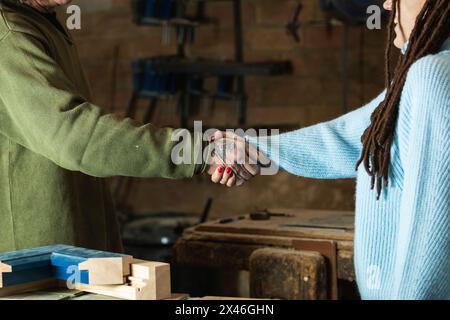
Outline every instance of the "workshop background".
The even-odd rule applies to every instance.
[[[286,24],[296,16],[299,0],[242,0],[242,48],[244,62],[289,61],[292,67],[290,74],[270,76],[245,76],[247,105],[245,125],[239,122],[239,108],[236,102],[206,97],[196,99],[189,110],[187,125],[192,127],[194,120],[203,120],[203,128],[274,128],[287,131],[330,120],[363,105],[380,93],[384,85],[384,52],[385,30],[370,30],[364,25],[352,26],[346,25],[324,13],[317,0],[304,0],[299,16],[298,42],[286,32]],[[211,183],[209,176],[198,176],[192,180],[174,181],[162,179],[111,179],[111,186],[119,209],[127,252],[140,258],[171,261],[172,246],[185,228],[206,220],[236,216],[260,210],[277,208],[335,210],[354,210],[355,180],[313,180],[282,173],[275,176],[257,177],[243,187],[231,189]],[[124,116],[130,113],[130,104],[136,84],[134,72],[137,60],[152,57],[175,55],[179,49],[176,36],[167,37],[167,28],[159,26],[138,25],[130,1],[120,0],[78,0],[73,3],[80,5],[82,12],[81,30],[73,30],[72,34],[78,46],[80,57],[92,89],[93,102],[105,109]],[[218,61],[236,60],[235,24],[232,1],[206,1],[204,15],[209,20],[195,28],[194,42],[185,45],[186,56],[190,58],[206,58]],[[205,273],[198,269],[173,272],[174,287],[185,292],[201,294],[210,293],[249,296],[248,273]],[[156,126],[181,127],[177,98],[158,99],[151,121]],[[138,99],[135,118],[141,119],[149,105],[148,99]],[[188,6],[188,10],[195,12],[196,6]]]

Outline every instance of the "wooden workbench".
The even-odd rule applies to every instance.
[[[187,230],[176,244],[174,248],[174,257],[177,264],[192,267],[212,267],[228,269],[245,270],[250,270],[250,257],[257,249],[268,248],[298,249],[297,241],[326,241],[332,243],[336,249],[336,274],[338,279],[350,281],[354,281],[355,277],[353,262],[354,213],[347,211],[325,211],[294,209],[271,209],[270,212],[288,214],[292,217],[273,217],[269,220],[251,220],[247,215],[245,219],[238,219],[224,223],[218,220],[205,223]]]

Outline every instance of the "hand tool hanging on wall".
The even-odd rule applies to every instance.
[[[141,59],[137,60],[132,63],[133,77],[133,90],[143,96],[161,97],[172,96],[176,94],[180,89],[180,76],[172,72],[163,72],[155,70],[154,64],[163,59],[168,60],[176,59],[176,56],[168,56],[164,57],[158,57],[147,59]]]
[[[171,40],[174,26],[188,24],[189,21],[185,19],[185,6],[183,1],[177,0],[135,0],[132,2],[133,14],[135,23],[139,25],[160,25],[162,28],[162,45],[169,45]]]
[[[138,24],[142,23],[144,19],[153,19],[168,20],[176,17],[177,0],[134,0],[132,4],[133,8],[134,15],[134,19]]]
[[[206,92],[203,87],[204,85],[204,78],[203,76],[194,74],[195,75],[190,76],[189,79],[189,93],[192,95],[202,95],[206,94]]]
[[[292,36],[294,38],[295,42],[300,42],[299,30],[300,26],[299,17],[303,7],[302,1],[298,1],[298,2],[293,11],[288,23],[287,22],[286,28],[288,35]]]
[[[144,17],[148,17],[151,18],[156,17],[155,10],[155,4],[154,0],[149,0],[145,1],[139,1],[143,3],[144,3],[145,11]]]
[[[226,100],[230,100],[232,97],[234,92],[235,76],[226,75],[218,77],[218,86],[217,91],[215,96],[217,99]]]
[[[213,198],[208,198],[207,202],[201,215],[199,222],[199,224],[206,222],[208,219],[211,208],[213,202]]]

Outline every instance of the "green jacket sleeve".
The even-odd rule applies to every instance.
[[[151,125],[141,125],[130,119],[121,119],[114,115],[104,113],[102,109],[91,103],[78,93],[74,85],[66,76],[56,61],[49,55],[43,42],[30,35],[12,31],[0,40],[0,132],[22,146],[49,159],[58,165],[72,171],[79,171],[89,175],[98,177],[119,176],[181,178],[190,177],[203,169],[201,165],[195,165],[193,160],[188,164],[175,165],[171,160],[172,148],[180,142],[172,140],[173,128],[157,128]],[[191,150],[199,150],[193,146],[201,143],[201,138],[195,139],[189,134]],[[194,160],[194,151],[191,158]]]

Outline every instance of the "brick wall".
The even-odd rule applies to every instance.
[[[295,4],[294,0],[243,0],[243,9],[245,33],[245,59],[251,61],[286,59],[293,61],[294,71],[292,75],[269,78],[247,78],[247,83],[249,98],[248,125],[274,126],[282,124],[294,127],[302,127],[332,119],[342,114],[341,103],[340,55],[343,26],[334,25],[331,34],[327,32],[324,17],[315,0],[304,0],[305,7],[301,17],[301,43],[296,43],[285,34],[284,26]],[[259,177],[246,186],[231,190],[210,184],[207,177],[197,177],[192,180],[180,181],[170,181],[159,179],[140,180],[136,183],[130,200],[138,211],[176,211],[199,212],[208,197],[215,197],[212,212],[214,216],[230,215],[270,207],[290,207],[328,209],[352,209],[354,200],[354,182],[349,180],[323,181],[299,178],[283,173],[275,177]],[[132,22],[130,2],[125,0],[99,0],[95,1],[78,1],[82,10],[82,30],[72,32],[78,44],[80,56],[93,91],[93,101],[102,107],[122,113],[130,97],[131,87],[131,76],[130,63],[133,58],[175,53],[175,44],[164,47],[161,43],[161,29],[135,26]],[[349,71],[350,109],[357,108],[380,92],[383,86],[383,60],[384,32],[357,28],[350,29]],[[196,42],[188,51],[190,55],[228,59],[233,57],[232,17],[230,3],[218,2],[207,5],[208,16],[216,18],[220,23],[202,26],[198,29]],[[219,104],[212,110],[204,102],[193,119],[203,119],[206,125],[232,128],[237,127],[236,107],[228,104]],[[161,104],[154,121],[157,125],[179,126],[175,100],[170,100]]]

